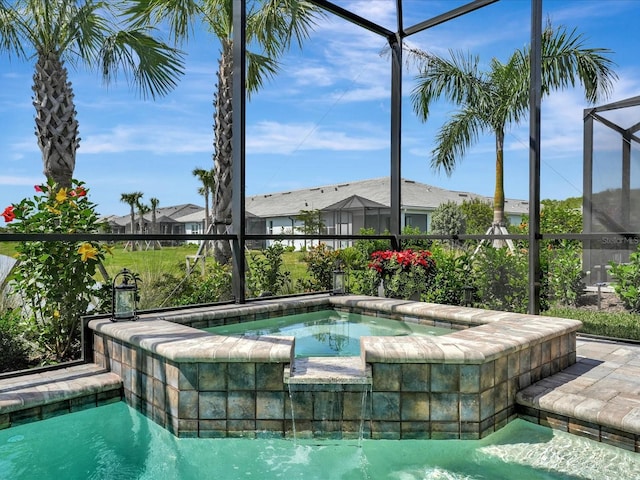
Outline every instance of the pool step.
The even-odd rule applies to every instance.
[[[332,384],[371,385],[372,379],[371,366],[364,365],[360,357],[310,357],[306,358],[296,358],[290,367],[285,367],[284,380],[286,384],[294,385],[307,384]]]

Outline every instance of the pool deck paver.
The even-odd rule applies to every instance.
[[[556,374],[541,380],[518,392],[516,398],[522,417],[534,422],[586,436],[640,453],[640,345],[580,337],[577,337],[577,362]]]
[[[46,418],[122,400],[122,379],[116,374],[89,362],[88,364],[24,375],[0,380],[0,429]]]

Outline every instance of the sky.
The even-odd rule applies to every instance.
[[[389,176],[390,160],[390,57],[384,53],[386,40],[330,14],[318,23],[301,50],[295,46],[281,59],[279,75],[251,97],[247,105],[246,138],[246,186],[248,196]],[[81,140],[77,154],[74,178],[84,181],[101,215],[127,215],[130,207],[120,201],[122,193],[141,191],[143,204],[156,197],[160,207],[186,203],[204,204],[193,169],[213,167],[213,106],[219,50],[216,38],[198,25],[190,42],[184,45],[186,70],[177,88],[164,98],[143,100],[120,74],[117,83],[105,86],[98,73],[67,64],[74,92]],[[427,122],[420,121],[413,111],[410,96],[415,84],[416,68],[408,63],[403,71],[402,140],[402,177],[442,188],[493,196],[495,180],[495,140],[491,134],[482,134],[450,176],[430,169],[430,160],[438,130],[456,109],[443,101],[436,103]],[[31,103],[33,63],[0,55],[0,209],[34,194],[33,186],[44,181],[42,162],[34,131],[34,109]],[[638,95],[640,91],[640,63],[636,57],[640,42],[640,0],[544,0],[543,15],[554,23],[582,33],[586,47],[609,49],[618,76],[612,95],[600,105]],[[484,67],[494,58],[504,62],[515,50],[530,44],[530,2],[526,0],[503,0],[404,40],[412,46],[446,57],[451,49],[477,55]],[[583,110],[590,106],[579,88],[553,93],[542,101],[541,198],[560,199],[582,195]],[[505,191],[507,198],[529,199],[528,119],[508,129],[505,140]],[[395,31],[395,0],[342,0],[334,2]],[[458,0],[404,0],[404,25],[410,26],[466,3]],[[595,172],[601,184],[606,185],[613,169]],[[610,143],[599,147],[605,156],[616,152]]]

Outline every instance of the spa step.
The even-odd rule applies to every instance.
[[[91,363],[0,380],[0,429],[15,425],[75,411],[121,400],[122,394],[122,379],[117,375],[94,364]]]
[[[370,385],[372,383],[371,366],[364,366],[360,357],[309,357],[307,358],[296,358],[290,367],[286,367],[284,378],[286,384],[366,384]]]

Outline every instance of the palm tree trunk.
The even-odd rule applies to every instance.
[[[494,203],[493,207],[494,211],[493,226],[504,226],[505,222],[504,213],[504,167],[503,163],[504,159],[504,154],[503,150],[504,146],[504,131],[501,129],[496,132],[496,178],[494,198]]]
[[[71,86],[67,79],[67,71],[58,55],[54,53],[49,53],[38,57],[33,78],[33,104],[36,110],[36,134],[44,165],[44,175],[55,182],[60,187],[70,188],[75,164],[76,150],[79,144],[78,125],[73,99],[74,95]]]
[[[218,88],[214,98],[215,111],[214,118],[215,133],[214,146],[215,150],[214,159],[214,182],[215,186],[213,198],[213,220],[216,234],[227,234],[227,227],[231,224],[232,216],[232,83],[232,69],[233,65],[232,42],[227,40],[223,40],[218,73]],[[226,240],[215,240],[214,245],[214,257],[219,264],[227,264],[231,258],[231,252],[230,243]]]

